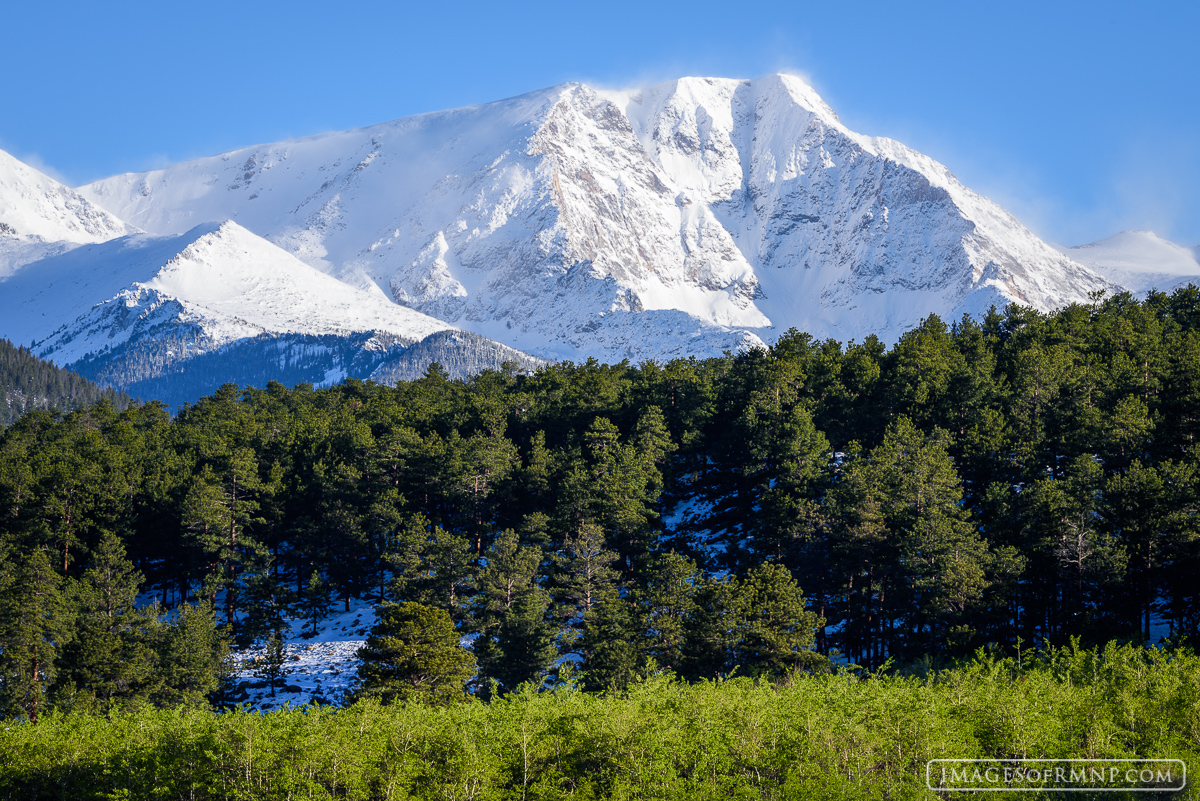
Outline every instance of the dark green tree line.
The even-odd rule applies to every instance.
[[[94,704],[200,691],[156,688],[131,665],[128,676],[99,664],[126,652],[162,660],[177,644],[123,600],[112,618],[97,618],[96,570],[123,575],[145,604],[212,612],[241,643],[269,636],[286,616],[303,617],[313,631],[335,603],[413,603],[445,613],[473,651],[480,687],[552,680],[567,659],[579,666],[589,687],[619,686],[657,669],[696,679],[736,671],[775,676],[834,652],[870,667],[891,659],[953,658],[983,646],[1005,649],[1027,642],[1200,635],[1196,574],[1200,561],[1200,290],[1190,287],[1139,301],[1124,294],[1046,314],[1017,306],[948,324],[932,316],[889,348],[874,338],[845,345],[789,331],[768,349],[665,364],[558,364],[526,375],[509,368],[454,382],[435,366],[423,378],[389,387],[352,379],[329,389],[227,386],[171,417],[156,403],[120,410],[103,401],[68,415],[30,411],[0,434],[0,551],[12,619],[31,613],[40,622],[39,671],[31,670],[33,645],[13,645],[12,699],[48,698],[61,687]],[[80,639],[57,637],[55,602],[29,613],[21,600],[59,598]],[[130,569],[101,568],[119,553]]]

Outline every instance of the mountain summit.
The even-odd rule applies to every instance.
[[[328,274],[454,325],[547,358],[637,359],[709,354],[772,340],[789,327],[844,340],[875,333],[892,340],[932,312],[951,319],[1012,301],[1044,309],[1087,299],[1088,292],[1117,286],[1042,242],[1002,208],[963,186],[943,165],[894,141],[850,132],[809,86],[792,75],[772,75],[755,81],[689,78],[620,93],[567,84],[480,106],[415,116],[361,129],[247,148],[146,173],[117,176],[80,188],[80,194],[131,223],[155,234],[181,234],[203,220],[231,219]]]

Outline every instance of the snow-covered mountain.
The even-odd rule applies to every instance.
[[[22,265],[67,250],[79,244],[101,242],[137,231],[115,216],[81,197],[77,192],[0,150],[0,280]]]
[[[112,214],[90,203],[73,190],[0,150],[0,223],[4,226],[0,231],[10,236],[35,236],[47,241],[100,242],[135,231]]]
[[[891,340],[933,311],[949,319],[1013,300],[1047,310],[1113,285],[1039,240],[1006,211],[963,186],[944,166],[894,141],[863,136],[848,130],[808,85],[793,76],[775,75],[752,81],[692,78],[620,93],[572,83],[489,104],[402,119],[368,128],[248,148],[147,173],[116,176],[79,189],[81,194],[141,228],[160,234],[179,233],[206,219],[234,219],[315,267],[450,323],[548,358],[701,356],[773,339],[789,327],[846,340],[876,333]]]
[[[1137,295],[1153,289],[1167,292],[1192,282],[1200,287],[1200,248],[1185,248],[1168,241],[1149,231],[1124,231],[1114,236],[1097,242],[1069,248],[1059,248],[1060,252]]]
[[[166,320],[195,324],[208,348],[264,333],[328,334],[341,335],[374,330],[413,342],[450,325],[354,288],[316,270],[233,222],[203,224],[180,236],[129,235],[98,244],[86,245],[23,267],[4,283],[0,311],[5,317],[5,331],[21,343],[35,343],[36,353],[64,365],[119,346],[147,328],[160,325]]]
[[[228,381],[263,385],[268,381],[329,383],[348,376],[367,378],[380,369],[390,379],[419,376],[432,360],[442,361],[452,375],[466,375],[511,360],[526,368],[540,363],[524,354],[494,343],[322,273],[234,222],[200,224],[183,234],[160,236],[141,233],[43,175],[0,152],[0,198],[4,199],[0,252],[10,256],[0,276],[0,336],[31,347],[34,353],[108,385],[171,402],[190,401]]]

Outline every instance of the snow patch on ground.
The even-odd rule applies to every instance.
[[[296,706],[312,703],[339,704],[354,686],[359,663],[357,654],[377,620],[374,607],[368,601],[352,600],[350,612],[342,611],[322,621],[313,637],[311,624],[301,619],[290,619],[288,628],[283,632],[286,656],[282,689],[277,689],[273,697],[258,671],[262,664],[264,648],[260,642],[253,647],[235,652],[233,656],[239,667],[236,676],[244,695],[238,695],[239,702],[250,708],[265,711],[289,704]]]

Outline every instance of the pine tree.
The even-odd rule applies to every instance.
[[[301,607],[305,618],[311,626],[311,632],[308,636],[317,636],[319,623],[328,616],[332,600],[331,588],[322,578],[319,571],[312,571],[301,601]]]
[[[464,528],[474,543],[476,553],[481,554],[484,549],[484,536],[489,520],[495,516],[492,501],[497,485],[504,481],[519,465],[519,457],[516,446],[503,435],[503,423],[499,420],[487,434],[476,433],[463,443],[462,471],[456,478],[456,491],[463,509]]]
[[[463,698],[465,685],[475,673],[475,657],[460,645],[458,633],[447,611],[412,602],[387,604],[379,608],[377,623],[363,648],[358,653],[361,663],[358,673],[360,685],[355,694],[356,698],[375,697],[386,703],[398,700],[418,700],[430,702],[445,702]]]
[[[156,689],[159,666],[155,645],[161,634],[157,605],[138,610],[135,603],[142,581],[142,575],[126,557],[124,546],[114,534],[106,533],[89,560],[89,564],[80,581],[73,586],[72,600],[75,611],[74,638],[62,648],[55,695],[71,698],[70,704],[78,707],[106,709],[115,704],[149,697]]]
[[[510,529],[499,535],[485,554],[486,566],[480,571],[476,581],[477,591],[472,608],[472,626],[479,634],[473,644],[483,680],[495,679],[509,691],[524,682],[537,679],[549,669],[557,655],[554,628],[547,618],[551,597],[538,583],[542,559],[541,549],[535,546],[521,545],[515,532]]]
[[[840,467],[838,479],[826,497],[826,510],[829,521],[829,531],[824,541],[818,544],[832,574],[823,601],[824,612],[841,630],[825,643],[827,648],[834,643],[851,660],[870,664],[878,653],[891,650],[894,646],[883,642],[887,634],[879,630],[884,619],[898,615],[905,605],[897,598],[898,590],[906,586],[898,538],[893,536],[886,518],[884,490],[869,454],[863,454],[856,443],[851,443]],[[806,570],[807,577],[821,579],[820,575]]]
[[[70,638],[72,617],[62,593],[62,580],[54,571],[44,551],[35,549],[7,566],[11,569],[0,580],[4,582],[0,589],[0,709],[4,715],[22,715],[35,724],[46,707],[45,699],[56,675],[56,662],[60,649]]]
[[[486,566],[480,570],[476,579],[476,594],[473,601],[472,614],[475,625],[480,631],[486,632],[493,629],[518,600],[536,587],[542,560],[542,552],[538,547],[521,545],[515,531],[508,529],[501,533],[487,550],[485,556]]]
[[[1102,497],[1103,469],[1093,456],[1084,454],[1071,462],[1060,479],[1047,478],[1034,483],[1026,495],[1027,529],[1036,539],[1030,544],[1041,558],[1032,560],[1043,568],[1050,567],[1052,593],[1043,608],[1046,615],[1044,635],[1056,640],[1094,633],[1097,627],[1105,626],[1108,613],[1099,599],[1108,597],[1125,573],[1127,554],[1123,544],[1110,537],[1101,524],[1107,509]]]
[[[630,601],[611,591],[600,597],[590,614],[585,618],[583,632],[576,649],[582,655],[581,674],[585,688],[592,691],[621,690],[645,674],[646,662],[642,647],[646,627],[639,609]]]
[[[689,527],[710,542],[724,546],[719,560],[726,568],[742,570],[766,554],[776,557],[791,555],[803,525],[801,512],[810,493],[810,485],[830,455],[827,440],[815,427],[809,413],[800,404],[800,390],[806,376],[792,343],[785,343],[778,349],[785,357],[774,359],[767,351],[757,350],[738,355],[735,372],[723,384],[710,437],[710,457],[700,473],[696,489],[709,510],[702,518],[693,521]]]
[[[779,676],[796,669],[812,668],[820,662],[818,655],[811,650],[815,636],[815,629],[824,622],[805,608],[805,600],[801,590],[785,567],[764,563],[750,570],[744,581],[737,586],[736,602],[740,609],[740,631],[735,647],[735,658],[742,672],[754,676]]]
[[[695,597],[700,581],[700,572],[693,560],[672,552],[657,555],[648,568],[646,588],[637,594],[643,600],[648,617],[648,634],[646,650],[659,667],[678,672],[685,662],[684,652],[688,618],[692,617],[696,607]]]
[[[162,685],[156,692],[155,702],[165,705],[202,705],[219,690],[226,671],[225,661],[229,652],[229,640],[227,634],[218,628],[214,612],[210,604],[179,606],[170,625],[164,628],[159,645]]]
[[[769,459],[771,474],[766,488],[762,490],[758,525],[749,527],[750,545],[757,555],[794,568],[801,565],[809,556],[805,547],[824,523],[819,502],[824,490],[832,450],[824,434],[817,430],[808,411],[796,406],[779,424]]]
[[[541,587],[535,587],[518,597],[504,615],[495,631],[495,639],[475,640],[475,649],[483,676],[497,680],[504,689],[511,690],[526,682],[541,682],[559,655],[556,643],[556,630],[548,618],[551,601],[549,594]]]
[[[266,683],[270,690],[271,698],[275,697],[277,688],[283,685],[287,655],[280,631],[274,630],[264,643],[261,659],[255,666],[255,674]]]
[[[568,535],[560,552],[554,556],[553,586],[560,619],[566,626],[563,636],[563,649],[570,649],[582,628],[584,622],[602,597],[616,590],[620,574],[614,565],[619,559],[618,554],[605,549],[604,531],[595,524],[583,522],[574,534]]]
[[[658,466],[670,448],[660,412],[653,410],[644,415],[634,442],[622,442],[619,428],[607,418],[597,417],[583,434],[582,453],[565,475],[560,499],[558,520],[561,531],[577,531],[581,525],[591,522],[601,526],[609,535],[611,547],[629,561],[645,553],[649,547],[657,514],[653,507],[661,492],[662,476]]]
[[[738,666],[734,661],[737,647],[744,625],[745,605],[739,601],[737,579],[727,575],[719,578],[707,577],[700,580],[692,599],[692,607],[684,622],[680,675],[688,680],[711,679],[727,674]]]
[[[467,538],[451,534],[440,527],[435,527],[430,531],[427,519],[420,514],[410,519],[401,535],[401,555],[397,561],[397,572],[392,583],[392,593],[395,598],[444,609],[458,622],[466,620],[478,566],[473,543]]]
[[[282,628],[290,610],[298,606],[303,610],[306,597],[304,593],[297,594],[276,568],[274,556],[266,556],[262,562],[254,566],[252,570],[242,574],[239,597],[245,616],[240,622],[238,633],[239,642],[244,645],[266,636],[271,632]],[[327,601],[322,609],[323,615],[332,602]]]
[[[183,517],[185,525],[192,534],[195,543],[208,560],[206,589],[210,602],[215,602],[219,591],[223,593],[226,623],[237,633],[242,574],[260,571],[270,556],[265,549],[248,528],[262,519],[256,516],[259,509],[258,494],[266,490],[259,477],[254,453],[242,447],[229,453],[222,459],[220,474],[209,465],[203,465],[184,501]]]
[[[961,482],[948,453],[948,434],[939,429],[927,435],[902,416],[889,426],[881,444],[866,454],[852,450],[830,495],[829,509],[835,526],[833,549],[842,587],[845,624],[841,640],[850,656],[871,665],[882,662],[885,654],[924,654],[956,628],[957,647],[971,647],[975,632],[959,628],[966,617],[972,616],[989,583],[986,569],[990,559],[988,548],[962,508]],[[898,631],[893,624],[904,621]]]

